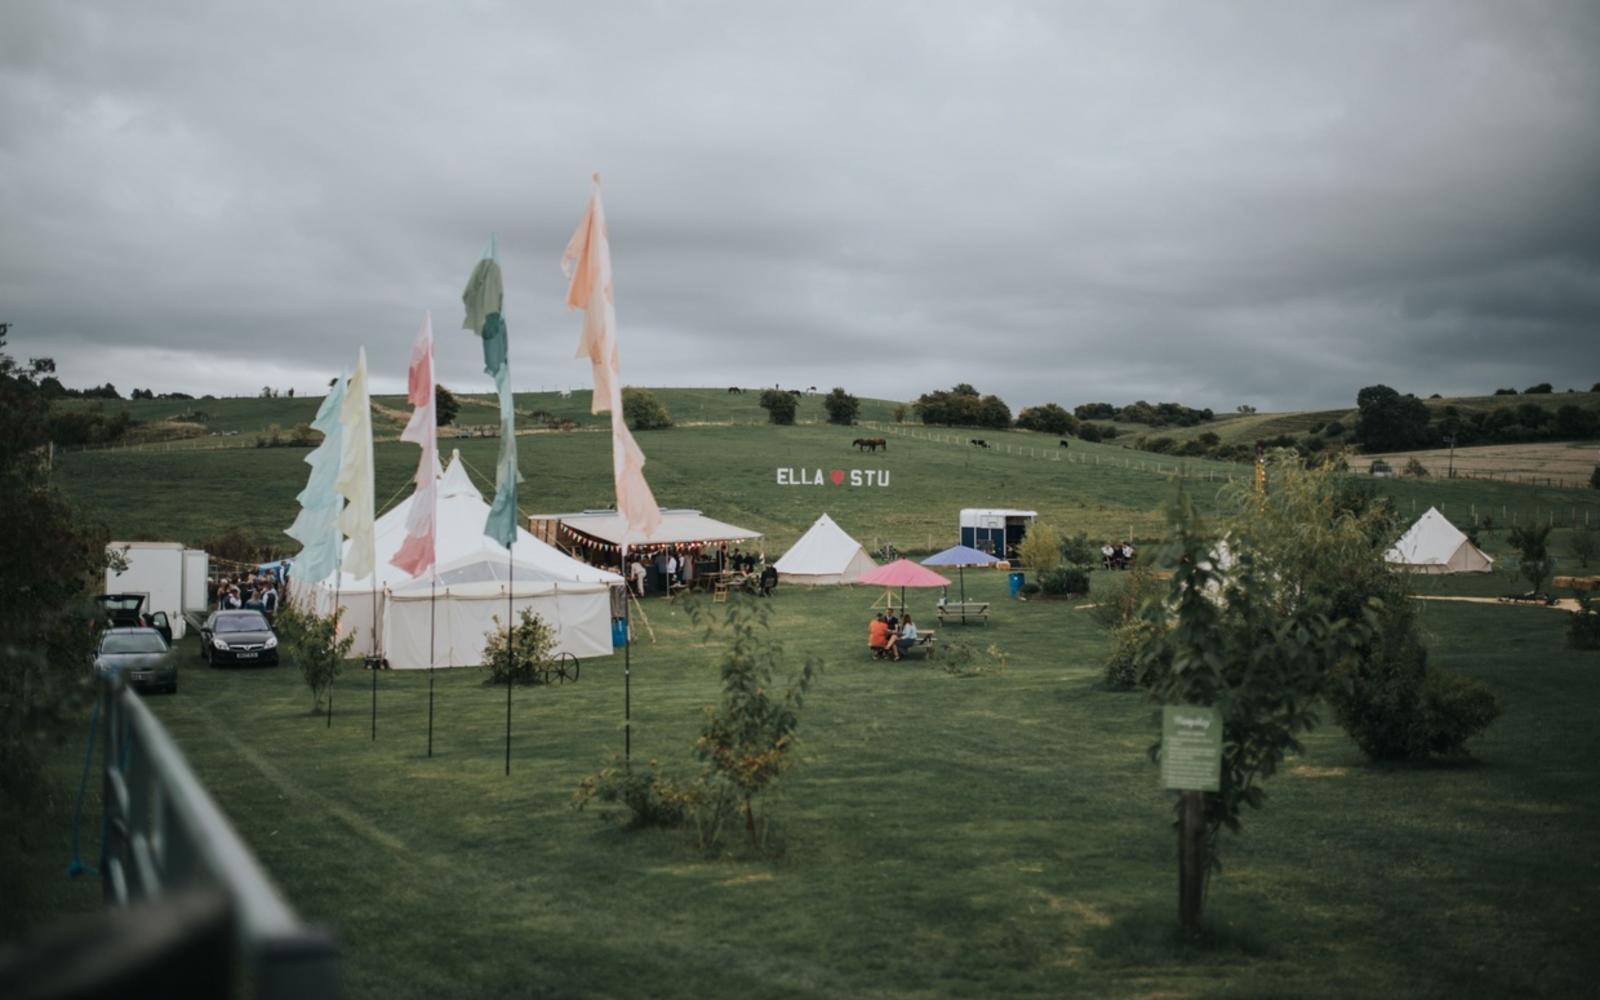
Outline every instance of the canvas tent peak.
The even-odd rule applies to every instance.
[[[1494,560],[1478,548],[1436,508],[1430,506],[1385,554],[1385,559],[1391,565],[1430,575],[1470,572],[1492,572]]]
[[[783,582],[804,585],[826,585],[854,583],[878,567],[862,545],[835,523],[827,513],[822,513],[799,540],[773,564]]]

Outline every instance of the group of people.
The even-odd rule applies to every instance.
[[[889,658],[895,661],[901,660],[906,652],[918,641],[919,633],[910,613],[906,612],[903,619],[897,618],[892,608],[875,616],[869,626],[869,645],[875,659]]]
[[[255,574],[245,574],[235,579],[224,577],[208,580],[213,605],[219,610],[253,609],[261,611],[270,617],[278,610],[281,600],[277,579],[273,573],[262,572]]]
[[[1101,550],[1103,567],[1107,569],[1126,569],[1133,564],[1135,557],[1134,547],[1128,542],[1117,544],[1108,542],[1103,545]]]
[[[671,549],[660,550],[652,556],[635,555],[630,558],[626,573],[629,587],[636,596],[643,597],[649,589],[669,595],[680,588],[692,586],[696,579],[705,579],[720,572],[732,574],[737,581],[749,580],[749,586],[767,597],[776,588],[778,573],[755,552],[747,553],[737,547],[730,551],[724,543],[715,552],[703,550],[681,554]]]

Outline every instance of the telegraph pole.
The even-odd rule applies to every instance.
[[[1451,434],[1447,439],[1450,448],[1447,478],[1454,479],[1453,466],[1453,454],[1457,439],[1455,434]]]

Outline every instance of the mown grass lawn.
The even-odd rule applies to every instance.
[[[764,807],[773,827],[769,848],[698,853],[682,831],[627,831],[570,807],[572,789],[621,745],[621,657],[587,662],[579,684],[515,692],[512,776],[502,775],[504,693],[467,671],[438,674],[435,757],[425,758],[426,675],[381,674],[378,740],[369,740],[369,675],[353,670],[339,680],[332,728],[308,714],[309,698],[294,669],[213,672],[192,661],[178,695],[151,700],[217,798],[302,914],[334,927],[343,943],[349,996],[523,996],[1573,996],[1593,994],[1593,939],[1600,926],[1600,796],[1593,783],[1600,662],[1562,647],[1559,616],[1541,609],[1429,603],[1424,612],[1438,662],[1487,680],[1505,699],[1505,716],[1474,744],[1473,761],[1406,767],[1368,765],[1331,721],[1310,737],[1304,754],[1268,783],[1268,809],[1248,816],[1243,837],[1227,836],[1207,906],[1219,940],[1206,950],[1175,945],[1175,844],[1169,803],[1144,752],[1154,735],[1150,706],[1097,686],[1103,640],[1085,612],[1067,604],[1006,602],[1000,573],[968,572],[967,589],[997,603],[991,626],[939,630],[1006,653],[1004,673],[956,678],[927,663],[875,664],[861,649],[872,590],[781,591],[769,606],[790,657],[816,653],[828,664],[802,715],[803,760]],[[656,599],[645,604],[658,641],[639,643],[634,656],[634,758],[686,774],[702,705],[716,698],[716,653],[678,607]],[[63,747],[58,779],[72,773],[73,749]],[[49,846],[65,860],[65,830]]]

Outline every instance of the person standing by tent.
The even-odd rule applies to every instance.
[[[673,585],[679,582],[680,565],[680,561],[675,551],[671,551],[667,557],[666,568],[667,584],[669,592]]]
[[[269,578],[265,585],[260,597],[263,612],[270,619],[274,618],[278,609],[279,599],[279,593],[275,583]]]
[[[635,556],[630,565],[629,574],[636,596],[643,597],[645,593],[645,581],[647,572],[643,562],[639,557]]]

